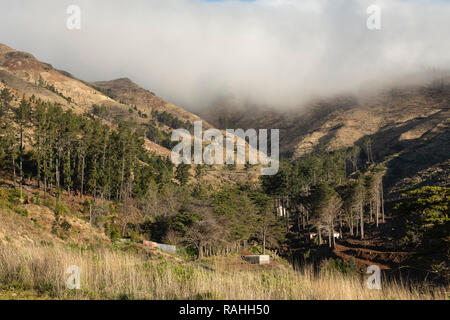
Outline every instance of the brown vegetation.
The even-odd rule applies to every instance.
[[[77,299],[221,299],[232,300],[249,299],[253,300],[266,299],[448,299],[448,288],[437,288],[424,285],[409,286],[402,282],[384,282],[381,290],[370,290],[365,287],[364,280],[358,277],[345,275],[324,269],[317,277],[309,266],[295,272],[289,267],[280,265],[267,268],[256,268],[252,270],[227,269],[228,259],[204,259],[197,263],[182,263],[174,262],[169,259],[157,259],[129,253],[109,250],[86,251],[58,246],[9,246],[0,246],[0,296],[12,298],[21,296],[22,292],[27,292],[28,298]],[[68,276],[65,272],[72,264],[81,268],[81,290],[68,290],[65,283]]]

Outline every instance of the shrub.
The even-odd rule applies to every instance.
[[[257,255],[262,254],[262,248],[258,246],[256,246],[251,248],[250,247],[250,252]]]
[[[402,238],[401,243],[405,245],[412,245],[417,247],[422,246],[429,247],[433,246],[442,251],[443,248],[448,248],[449,244],[447,238],[450,227],[450,219],[449,215],[450,203],[450,188],[440,187],[422,187],[422,188],[411,191],[403,195],[403,199],[394,208],[394,213],[404,220],[406,227],[406,231]]]
[[[116,224],[111,222],[105,224],[105,232],[113,242],[118,240],[121,236],[122,233],[120,228],[121,227]]]
[[[9,190],[8,191],[8,201],[13,204],[20,204],[20,191],[17,189],[11,189]]]
[[[15,212],[24,217],[28,217],[28,213],[29,214],[27,209],[23,209],[19,208],[16,207],[14,210]]]
[[[9,207],[9,200],[7,191],[3,189],[0,189],[0,208],[2,208],[4,209]]]
[[[331,258],[322,262],[321,269],[322,272],[329,273],[338,273],[342,274],[349,275],[356,273],[358,269],[356,265],[353,257],[352,256],[349,262],[347,262],[339,258],[335,259]]]
[[[53,205],[52,201],[49,199],[45,199],[43,203],[44,205],[45,206],[51,209],[52,209]]]
[[[83,203],[83,208],[82,212],[85,214],[88,214],[90,209],[91,203],[90,205],[90,201],[86,199]]]
[[[60,225],[60,226],[64,231],[68,231],[72,226],[65,218],[64,220]]]
[[[65,205],[61,203],[57,203],[55,206],[54,212],[55,216],[59,216],[63,215],[71,213],[70,212],[70,211]]]
[[[40,203],[41,205],[40,196],[39,192],[35,192],[34,194],[33,192],[33,195],[30,200],[32,204],[40,205]]]

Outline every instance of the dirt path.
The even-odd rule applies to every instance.
[[[405,252],[383,251],[375,250],[363,247],[364,246],[356,247],[355,241],[353,241],[352,246],[347,246],[342,243],[336,243],[333,253],[337,256],[348,262],[352,256],[355,262],[359,269],[366,269],[370,265],[376,265],[385,270],[391,269],[392,266],[400,263],[407,259],[412,253],[410,252]]]

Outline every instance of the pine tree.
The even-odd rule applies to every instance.
[[[26,137],[25,136],[25,129],[31,124],[29,123],[31,116],[31,107],[29,103],[23,97],[18,108],[14,109],[14,119],[18,126],[19,134],[19,163],[20,185],[20,196],[22,200],[23,194],[23,185],[24,181],[23,168],[24,141]]]
[[[179,181],[182,186],[184,186],[188,183],[191,176],[190,171],[190,165],[189,165],[182,163],[177,166],[175,174],[175,178]]]

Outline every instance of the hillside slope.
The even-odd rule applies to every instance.
[[[117,119],[130,121],[134,123],[141,129],[144,140],[144,146],[149,151],[166,158],[170,157],[173,144],[170,140],[172,130],[179,128],[188,128],[192,131],[192,126],[195,121],[202,121],[203,129],[209,129],[213,126],[198,116],[182,108],[160,98],[148,90],[142,88],[127,78],[89,83],[78,79],[66,71],[57,70],[49,64],[41,62],[29,53],[17,51],[5,45],[0,43],[0,90],[5,88],[10,90],[18,99],[13,103],[18,104],[19,98],[24,97],[28,100],[33,99],[60,104],[64,109],[69,110],[77,114],[101,119],[103,123],[112,128],[117,128]],[[259,170],[222,170],[224,166],[217,166],[217,170],[208,170],[205,178],[210,184],[215,185],[240,182],[256,182],[259,175]]]
[[[438,85],[431,83],[427,85],[395,88],[364,97],[338,97],[317,102],[298,110],[266,109],[250,106],[243,108],[230,107],[218,115],[206,112],[202,115],[219,127],[228,126],[246,128],[280,128],[280,150],[283,155],[293,160],[298,159],[322,146],[330,151],[345,147],[359,146],[363,151],[363,157],[367,157],[364,153],[366,138],[370,138],[373,157],[376,162],[384,162],[388,168],[386,179],[389,188],[397,188],[404,183],[404,179],[416,180],[423,184],[437,182],[430,178],[436,176],[434,168],[439,172],[439,185],[445,186],[450,184],[448,177],[449,169],[445,164],[450,158],[450,109],[450,83],[448,79]]]
[[[149,120],[130,113],[130,108],[134,105],[143,113],[150,115],[153,109],[167,112],[175,117],[190,121],[202,120],[200,118],[185,110],[155,96],[148,91],[138,86],[128,79],[121,79],[91,84],[77,79],[69,73],[55,69],[49,64],[41,62],[29,53],[17,51],[3,44],[0,44],[0,79],[3,88],[8,88],[18,96],[30,97],[60,104],[65,108],[69,109],[78,114],[90,114],[94,105],[105,107],[112,117],[118,116],[141,123]],[[146,138],[146,145],[147,149],[163,156],[170,156],[170,150]],[[105,119],[106,123],[112,126],[110,119]]]
[[[146,113],[151,114],[152,110],[156,110],[160,112],[166,112],[177,116],[179,119],[193,123],[195,121],[203,121],[204,128],[210,128],[211,125],[196,115],[184,109],[162,99],[158,97],[153,93],[140,87],[129,79],[127,78],[121,78],[116,80],[95,82],[89,83],[93,88],[103,93],[113,99],[127,105],[136,105],[141,110]]]

